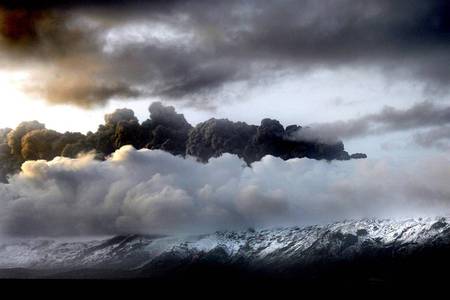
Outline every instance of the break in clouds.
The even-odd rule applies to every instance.
[[[244,229],[250,226],[263,227],[310,224],[351,218],[423,216],[441,213],[449,208],[450,191],[448,181],[450,173],[448,156],[435,156],[400,167],[380,161],[355,160],[344,162],[331,162],[303,159],[294,159],[287,161],[271,156],[266,156],[249,167],[235,155],[226,154],[217,158],[212,158],[208,164],[203,164],[190,157],[185,159],[160,150],[136,150],[130,146],[123,146],[105,161],[94,160],[93,154],[74,159],[58,157],[51,161],[28,161],[23,164],[21,173],[12,177],[9,184],[0,184],[0,228],[3,234],[25,236],[46,236],[101,235],[127,233],[148,233],[171,234],[209,232],[220,229]]]
[[[296,1],[136,1],[37,1],[17,0],[0,4],[0,57],[2,64],[13,69],[28,70],[32,76],[24,89],[33,94],[37,94],[52,103],[70,103],[86,107],[106,104],[109,99],[118,97],[127,99],[145,96],[156,96],[164,99],[183,100],[197,107],[214,107],[220,93],[230,91],[234,88],[277,78],[290,73],[303,74],[315,69],[348,67],[377,68],[388,75],[390,79],[424,83],[429,91],[447,90],[450,82],[449,62],[450,58],[450,8],[447,0],[379,1],[312,1],[308,0]]]

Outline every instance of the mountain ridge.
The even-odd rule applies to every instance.
[[[407,266],[419,266],[416,262],[419,257],[422,265],[423,256],[439,264],[438,258],[445,262],[450,245],[450,219],[446,217],[436,217],[397,221],[385,219],[368,219],[344,221],[323,225],[299,226],[270,229],[234,231],[220,231],[210,234],[174,236],[126,235],[97,240],[81,241],[72,241],[53,239],[18,239],[0,245],[0,278],[7,278],[180,278],[194,276],[206,278],[212,273],[219,279],[222,275],[249,278],[261,277],[270,278],[320,278],[324,276],[338,276],[342,272],[350,272],[350,276],[357,276],[350,271],[356,268],[356,272],[371,272],[382,266],[386,266],[386,273],[392,264],[402,264],[413,259]],[[394,269],[401,272],[408,270],[403,267]],[[369,280],[374,276],[367,274]]]

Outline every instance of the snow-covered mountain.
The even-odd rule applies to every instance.
[[[446,249],[450,244],[450,218],[429,218],[398,221],[373,219],[346,221],[325,225],[231,232],[227,231],[204,235],[167,237],[138,235],[118,236],[111,238],[85,240],[15,239],[4,240],[0,246],[0,276],[5,277],[50,277],[55,276],[82,277],[86,276],[101,277],[149,277],[175,273],[206,266],[210,269],[217,268],[237,268],[255,273],[285,274],[293,271],[306,270],[370,259],[381,260],[385,263],[386,259],[401,260],[432,249]]]

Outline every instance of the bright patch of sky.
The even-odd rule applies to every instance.
[[[423,92],[423,87],[416,83],[401,81],[390,82],[376,69],[342,69],[318,70],[303,76],[287,76],[265,84],[252,86],[235,94],[227,96],[215,110],[203,110],[190,107],[184,103],[173,101],[164,103],[174,105],[178,112],[184,113],[190,123],[195,124],[210,118],[228,118],[234,121],[243,121],[253,124],[259,124],[260,120],[266,117],[277,119],[284,125],[294,124],[307,125],[338,120],[346,120],[377,112],[387,105],[399,108],[406,108],[418,102],[433,99],[427,98]],[[28,79],[28,74],[24,72],[0,72],[0,99],[5,102],[0,112],[0,127],[14,127],[23,120],[37,120],[46,124],[47,128],[63,131],[95,131],[98,125],[102,123],[104,114],[111,112],[118,108],[127,107],[133,109],[141,122],[149,117],[148,105],[159,98],[149,98],[130,101],[115,99],[105,106],[89,110],[67,105],[50,105],[43,101],[32,100],[20,88]],[[392,155],[413,158],[424,150],[413,144],[410,133],[394,133],[396,134],[380,135],[344,141],[348,152],[364,152],[373,157],[387,156]],[[450,98],[448,95],[438,100],[447,102]]]

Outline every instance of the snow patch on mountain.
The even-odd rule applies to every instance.
[[[343,221],[325,225],[241,231],[221,231],[210,234],[190,236],[152,236],[138,235],[118,236],[110,238],[79,240],[24,239],[4,240],[0,243],[0,268],[54,269],[106,268],[110,269],[131,270],[151,267],[154,261],[163,261],[169,257],[194,261],[198,258],[218,250],[231,262],[242,259],[251,265],[282,265],[286,263],[306,263],[324,259],[348,259],[370,251],[388,250],[395,254],[407,253],[417,248],[437,243],[450,244],[450,219],[445,217],[423,219],[393,220],[368,219]]]

